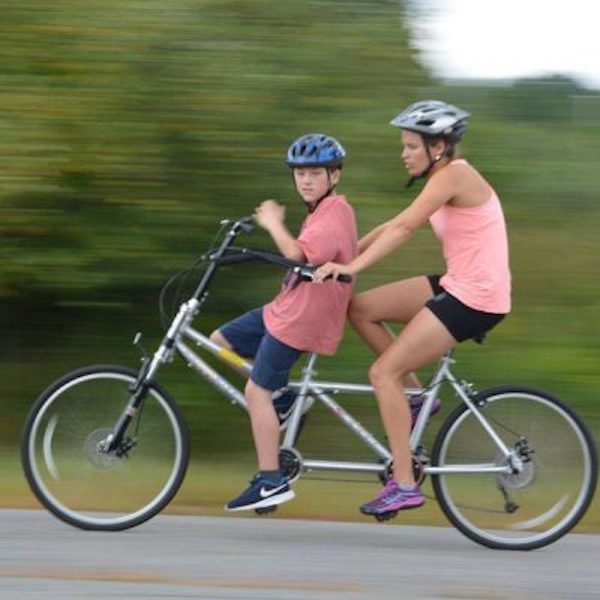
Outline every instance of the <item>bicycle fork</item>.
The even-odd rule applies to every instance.
[[[162,365],[172,360],[177,342],[183,330],[191,323],[200,306],[198,299],[193,298],[182,304],[177,315],[171,324],[159,347],[151,359],[145,354],[136,380],[130,387],[131,395],[124,410],[110,434],[98,444],[98,448],[101,453],[107,453],[116,452],[118,456],[125,455],[136,443],[135,438],[129,438],[124,435],[133,419],[141,414],[143,403],[149,388],[157,372]],[[139,333],[134,340],[134,345],[139,345]]]

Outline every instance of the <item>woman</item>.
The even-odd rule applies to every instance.
[[[315,282],[322,282],[326,276],[344,273],[354,275],[369,267],[406,243],[417,228],[429,220],[436,235],[440,239],[446,264],[446,274],[417,277],[385,285],[360,294],[352,300],[349,316],[352,325],[378,356],[369,373],[393,457],[393,476],[375,499],[361,506],[362,513],[376,516],[399,510],[421,506],[425,501],[414,480],[409,442],[411,425],[410,409],[402,385],[415,382],[414,371],[438,358],[459,342],[480,336],[500,322],[510,310],[510,276],[506,227],[501,205],[494,190],[478,171],[465,160],[456,157],[456,147],[467,127],[468,112],[440,101],[423,101],[411,105],[390,122],[402,130],[402,159],[410,175],[409,185],[422,176],[427,179],[424,187],[411,204],[394,218],[372,230],[359,243],[359,256],[347,265],[327,263],[315,272]],[[394,338],[385,325],[388,321],[406,324],[399,336]]]

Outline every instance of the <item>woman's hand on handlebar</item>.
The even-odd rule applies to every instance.
[[[349,265],[345,265],[329,262],[322,265],[313,273],[312,277],[313,283],[323,283],[329,276],[336,280],[342,275],[346,275],[350,277],[354,274]]]

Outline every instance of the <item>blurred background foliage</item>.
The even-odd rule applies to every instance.
[[[397,131],[387,122],[407,104],[422,97],[442,98],[468,109],[474,117],[462,151],[498,189],[509,224],[514,282],[514,312],[482,348],[469,343],[458,353],[464,373],[482,385],[512,382],[539,385],[568,398],[597,429],[599,336],[598,230],[600,175],[600,95],[560,75],[505,84],[436,82],[421,64],[412,46],[404,2],[385,0],[169,0],[22,1],[5,4],[0,13],[0,178],[0,325],[2,332],[0,435],[12,457],[26,410],[42,389],[66,370],[92,362],[137,364],[137,355],[129,344],[135,330],[143,327],[151,351],[162,336],[155,303],[163,281],[189,264],[211,243],[221,218],[248,214],[261,199],[276,198],[288,205],[288,225],[295,231],[304,217],[283,161],[288,144],[307,131],[325,131],[340,139],[349,154],[340,188],[354,203],[361,233],[399,211],[417,191],[406,192]],[[252,453],[246,425],[213,391],[178,364],[160,374],[187,412],[197,453]],[[199,327],[208,331],[224,320],[268,300],[276,291],[281,273],[265,268],[227,268],[212,293]],[[406,276],[441,270],[440,247],[425,227],[401,253],[389,258],[360,278],[358,290]],[[321,360],[323,376],[364,380],[372,356],[350,330],[336,359]],[[332,442],[328,424],[314,424],[314,444]],[[373,429],[379,427],[373,400],[362,401],[355,409],[370,416]],[[246,241],[261,247],[273,246],[263,232]]]

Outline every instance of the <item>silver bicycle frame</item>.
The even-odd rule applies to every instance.
[[[283,438],[282,448],[292,450],[296,455],[300,456],[293,446],[297,438],[305,404],[310,396],[324,404],[333,415],[337,418],[374,452],[379,460],[372,462],[337,461],[310,459],[301,459],[301,470],[324,470],[366,472],[382,474],[389,469],[392,459],[391,453],[383,444],[333,398],[334,394],[373,395],[373,387],[369,385],[314,380],[317,355],[309,352],[300,380],[289,382],[289,387],[298,391],[298,400],[295,405]],[[207,337],[193,328],[191,324],[197,310],[197,302],[189,301],[182,305],[170,328],[165,339],[173,341],[168,346],[164,341],[151,361],[147,377],[151,379],[161,364],[172,359],[174,349],[184,358],[191,367],[236,405],[247,411],[247,404],[243,393],[203,360],[184,340],[189,340],[246,376],[251,373],[252,364],[233,352],[215,344]],[[428,474],[475,473],[509,473],[520,470],[521,462],[514,452],[508,449],[470,397],[467,386],[456,379],[450,369],[453,360],[449,353],[442,358],[426,392],[415,389],[405,389],[408,398],[424,393],[425,400],[410,437],[410,446],[413,453],[420,447],[420,441],[425,430],[434,401],[443,382],[448,382],[488,434],[506,460],[506,466],[495,463],[461,464],[445,466],[432,466],[425,464],[422,469]]]

